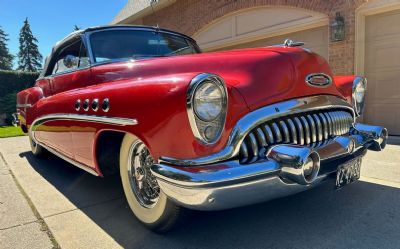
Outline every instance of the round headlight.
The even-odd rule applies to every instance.
[[[356,77],[354,81],[353,82],[353,91],[352,95],[353,103],[354,108],[357,115],[361,115],[363,112],[364,107],[365,103],[365,98],[367,85],[367,81],[366,78],[360,77]]]
[[[191,128],[196,139],[207,145],[216,143],[222,135],[226,119],[228,98],[225,82],[222,78],[216,75],[207,73],[201,73],[192,79],[189,85],[186,98],[186,103],[188,116]]]
[[[194,110],[196,114],[201,120],[206,121],[211,121],[217,118],[221,114],[223,106],[223,94],[221,88],[212,81],[204,81],[196,90],[193,100],[194,100]]]

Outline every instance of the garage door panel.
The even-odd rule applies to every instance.
[[[400,27],[399,23],[400,17],[400,13],[398,12],[391,12],[383,14],[368,17],[366,21],[366,26],[367,24],[368,28],[366,31],[366,35],[371,38],[380,38],[386,36],[393,35],[398,35],[400,32]]]
[[[400,36],[395,39],[389,39],[381,41],[377,41],[366,45],[366,51],[373,51],[366,54],[366,60],[371,62],[367,64],[367,71],[373,71],[385,69],[390,68],[396,69],[400,69],[400,62],[399,57],[392,55],[400,55]]]
[[[379,103],[386,104],[400,104],[400,85],[398,82],[398,71],[393,71],[391,72],[387,72],[380,74],[368,74],[368,82],[367,101],[368,105],[373,104]]]
[[[366,35],[365,58],[365,70],[368,81],[368,89],[366,97],[366,103],[365,118],[366,122],[387,127],[390,135],[400,135],[400,40],[400,11],[394,11],[366,17]]]
[[[365,114],[368,116],[368,119],[372,119],[374,121],[374,125],[378,125],[385,126],[388,130],[390,134],[396,135],[400,135],[398,132],[398,125],[400,122],[400,116],[398,111],[396,107],[385,105],[377,105],[375,106],[369,106]]]

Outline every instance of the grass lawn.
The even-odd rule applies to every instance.
[[[18,136],[22,136],[27,134],[23,133],[20,127],[8,126],[0,126],[0,138],[13,137]]]

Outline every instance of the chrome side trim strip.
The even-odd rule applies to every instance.
[[[33,106],[30,104],[17,104],[16,107],[19,108],[29,108]]]
[[[51,115],[46,115],[34,120],[31,126],[31,130],[34,130],[36,126],[37,126],[47,121],[60,120],[71,120],[87,122],[99,123],[106,124],[122,126],[133,125],[137,125],[138,121],[135,119],[124,118],[112,117],[99,116],[91,115],[69,114],[49,114]]]
[[[330,109],[336,108],[349,110],[352,114],[354,120],[355,116],[354,111],[351,105],[344,100],[336,96],[328,95],[317,95],[319,96],[314,96],[290,100],[266,106],[249,113],[240,119],[231,132],[230,136],[224,149],[214,154],[200,158],[190,159],[179,159],[166,157],[162,157],[159,159],[159,163],[163,163],[184,166],[190,166],[210,164],[226,160],[238,155],[241,144],[248,133],[256,127],[270,120],[291,114],[295,114],[319,110]],[[310,139],[309,134],[307,134],[308,128],[305,127],[305,139]]]
[[[107,124],[122,126],[131,125],[135,125],[139,122],[135,119],[121,118],[109,117],[105,117],[89,115],[67,114],[52,114],[50,115],[46,115],[39,118],[33,121],[32,125],[30,127],[30,133],[33,140],[41,146],[50,152],[54,154],[64,160],[98,177],[98,173],[94,170],[66,156],[54,149],[42,143],[38,142],[35,136],[35,131],[38,126],[48,121],[59,120],[71,120],[89,122]]]

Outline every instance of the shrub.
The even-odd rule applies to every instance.
[[[0,114],[5,113],[6,113],[6,120],[5,120],[7,124],[11,124],[12,122],[12,113],[15,113],[16,109],[16,92],[11,93],[7,94],[6,95],[0,98]]]
[[[34,85],[35,82],[39,75],[39,73],[33,72],[12,71],[8,71],[0,70],[0,98],[11,92],[18,92],[22,90],[30,87]]]
[[[6,123],[11,124],[12,119],[11,114],[16,111],[16,93],[22,90],[33,86],[40,73],[32,72],[10,71],[0,70],[0,114],[5,113],[7,114]]]

